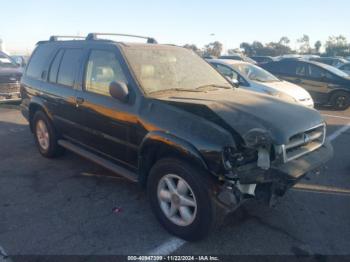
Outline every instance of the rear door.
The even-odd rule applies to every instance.
[[[326,70],[321,67],[317,66],[313,64],[307,64],[306,67],[306,78],[303,83],[305,87],[309,92],[313,98],[316,103],[322,103],[326,102],[328,98],[329,88],[328,86],[332,84],[332,75]]]
[[[48,80],[47,88],[55,91],[51,93],[51,97],[49,98],[51,102],[51,112],[53,112],[53,118],[55,125],[63,135],[69,138],[76,139],[80,138],[80,130],[77,124],[79,117],[77,113],[75,99],[76,95],[76,91],[74,88],[84,52],[83,48],[59,48],[49,68],[47,80]]]
[[[85,128],[82,130],[87,138],[84,142],[85,146],[108,158],[110,158],[127,168],[134,169],[137,162],[137,146],[130,143],[130,131],[137,123],[136,112],[136,108],[132,100],[133,94],[132,90],[129,85],[129,90],[130,98],[128,103],[124,103],[113,98],[109,92],[109,86],[112,81],[122,81],[128,84],[125,65],[121,63],[121,55],[115,46],[107,46],[104,48],[91,48],[85,62],[85,69],[82,75],[83,79],[82,87],[77,94],[77,98],[79,101],[78,111],[80,116],[79,123]]]

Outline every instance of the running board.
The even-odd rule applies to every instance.
[[[63,147],[70,151],[74,152],[82,157],[87,159],[113,172],[124,177],[129,180],[133,182],[138,182],[137,175],[137,174],[130,171],[99,156],[84,149],[65,140],[60,140],[59,139],[58,144]]]

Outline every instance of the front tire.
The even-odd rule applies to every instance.
[[[44,112],[38,111],[34,114],[33,121],[33,128],[35,141],[39,151],[41,155],[45,157],[50,158],[56,157],[61,155],[64,153],[64,149],[58,145],[58,137],[53,125]]]
[[[350,105],[350,95],[348,92],[342,91],[338,91],[332,95],[330,101],[333,108],[337,110],[346,110]]]
[[[191,241],[199,240],[205,237],[210,231],[214,225],[216,220],[215,209],[210,190],[207,177],[205,173],[183,161],[172,158],[167,158],[157,162],[151,170],[149,176],[147,184],[148,195],[153,212],[159,221],[167,231],[183,239]]]

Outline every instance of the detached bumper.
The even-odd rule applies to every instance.
[[[230,212],[234,210],[246,199],[245,194],[250,194],[250,198],[254,195],[255,199],[271,206],[275,204],[277,197],[283,196],[287,190],[299,181],[305,174],[318,168],[325,164],[333,155],[333,146],[327,141],[322,147],[304,156],[279,166],[273,166],[268,170],[263,170],[259,168],[254,168],[240,172],[240,187],[229,185],[224,186],[217,195],[217,201],[226,212]],[[247,192],[242,192],[242,186],[249,189],[251,187],[254,193],[248,192],[250,190],[244,190]]]
[[[326,141],[324,145],[320,148],[302,157],[289,162],[280,166],[274,167],[272,168],[286,175],[291,179],[299,179],[305,174],[321,166],[331,159],[333,155],[333,148],[330,142]]]
[[[327,140],[323,146],[316,150],[301,157],[291,161],[287,163],[276,165],[272,165],[269,170],[263,170],[256,167],[251,169],[247,169],[241,172],[239,177],[241,184],[250,184],[269,183],[278,181],[281,182],[285,181],[286,182],[291,183],[295,182],[304,176],[305,174],[318,168],[325,164],[326,162],[332,158],[333,154],[333,147]]]

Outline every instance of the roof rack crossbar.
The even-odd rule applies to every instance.
[[[69,36],[57,35],[53,35],[55,36],[51,36],[49,40],[50,41],[57,41],[61,38],[65,38],[76,39],[85,39],[85,37],[81,36]]]
[[[131,37],[138,38],[147,39],[147,43],[152,44],[157,44],[157,40],[151,37],[142,36],[126,34],[107,33],[89,33],[87,37],[86,36],[86,40],[98,40],[98,36],[116,36]]]

